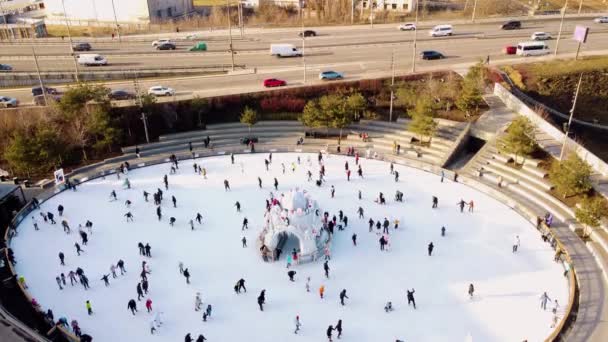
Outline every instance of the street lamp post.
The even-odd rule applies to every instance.
[[[234,55],[233,46],[232,32],[231,21],[230,9],[230,5],[227,1],[228,13],[228,19],[229,39],[229,50],[231,57],[231,70],[234,71],[235,69]]]
[[[559,28],[558,35],[556,42],[555,50],[554,52],[554,56],[557,56],[563,27],[563,25],[568,4],[568,0],[565,0],[565,3],[563,9],[562,7],[561,19]]]
[[[119,41],[119,45],[121,42],[120,25],[118,24],[116,10],[114,2],[114,0],[112,0],[112,5],[115,22],[116,27],[117,31],[117,36]]]
[[[579,93],[581,84],[582,83],[583,73],[581,73],[578,82],[572,107],[570,111],[570,114],[564,137],[560,154],[559,160],[562,161],[565,150],[566,145],[573,116],[575,109]]]
[[[355,0],[351,0],[351,25],[355,24],[354,23],[354,14],[355,4]]]
[[[392,122],[393,109],[394,95],[395,75],[395,64],[394,60],[395,50],[393,49],[391,57],[391,66],[392,70],[391,83],[390,106],[389,113],[389,122]]]
[[[136,71],[133,74],[134,78],[133,79],[135,93],[137,97],[137,101],[141,112],[141,116],[140,119],[141,119],[144,126],[145,137],[147,143],[150,143],[149,136],[148,127],[147,116],[143,109],[143,102],[141,94],[141,90],[139,84]]]
[[[39,82],[42,92],[44,100],[45,105],[48,106],[49,104],[47,97],[47,92],[44,86],[44,84],[41,75],[37,57],[34,45],[31,46],[32,50],[32,53],[34,60]]]
[[[66,25],[68,36],[70,47],[71,55],[74,63],[75,71],[75,78],[76,82],[79,82],[79,75],[78,64],[77,62],[75,52],[74,54],[73,44],[70,27],[65,6],[65,2],[66,1],[62,0],[62,5],[64,13],[64,18]]]
[[[578,14],[581,14],[583,2],[583,0],[579,0],[579,3]]]
[[[416,0],[415,15],[415,22],[413,46],[412,61],[412,72],[413,74],[416,70],[416,55],[417,41],[418,21],[419,4],[418,0]]]
[[[477,0],[475,0],[474,3],[472,14],[472,19],[471,19],[474,24],[475,21],[476,10],[477,4]]]

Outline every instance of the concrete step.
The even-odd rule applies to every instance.
[[[204,137],[208,135],[220,133],[225,130],[240,129],[248,129],[248,126],[238,122],[234,123],[229,123],[208,125],[206,130],[198,130],[179,133],[163,135],[159,136],[159,141],[182,139],[186,139],[198,137]],[[260,121],[251,129],[255,131],[258,128],[278,128],[295,127],[306,128],[298,121],[289,121]]]

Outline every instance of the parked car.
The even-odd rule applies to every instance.
[[[301,37],[303,36],[306,37],[313,37],[317,36],[317,35],[316,31],[310,30],[306,30],[303,32],[299,32],[299,34],[297,34]]]
[[[596,23],[608,23],[608,16],[601,16],[603,17],[595,18],[594,21]]]
[[[84,42],[86,43],[77,43],[73,45],[73,50],[76,51],[90,51],[92,50],[92,46],[88,43]]]
[[[517,46],[509,45],[507,46],[505,46],[503,50],[504,54],[508,55],[512,55],[516,54],[517,50]]]
[[[446,57],[441,53],[437,51],[433,50],[426,50],[421,52],[421,59],[425,60],[429,60],[442,59]]]
[[[508,30],[521,29],[521,21],[511,20],[512,21],[508,21],[502,25],[501,24],[501,29],[504,30]]]
[[[167,43],[173,43],[171,39],[167,38],[163,38],[163,39],[156,40],[152,42],[152,46],[155,47],[162,44]]]
[[[265,79],[263,82],[264,87],[277,87],[284,86],[286,85],[286,81],[274,78],[270,78],[272,79]]]
[[[406,23],[399,25],[398,28],[401,31],[412,31],[416,30],[416,25],[413,23]]]
[[[189,51],[207,51],[207,44],[204,42],[197,42],[194,46],[189,49]]]
[[[546,32],[535,32],[531,35],[531,39],[536,41],[545,40],[549,40],[552,38],[550,34]]]
[[[31,89],[32,95],[33,96],[43,95],[43,91],[42,87],[38,86],[39,87],[34,87]],[[56,88],[45,87],[45,91],[47,95],[48,94],[55,95],[59,93]]]
[[[335,71],[324,71],[319,74],[319,79],[322,80],[338,80],[343,79],[343,74]]]
[[[169,87],[163,86],[154,86],[149,88],[148,93],[149,95],[158,96],[170,96],[175,95],[175,90]]]
[[[240,143],[246,145],[250,145],[248,144],[252,142],[254,143],[258,143],[259,140],[258,137],[252,136],[245,136],[247,137],[243,137],[240,139]]]
[[[13,70],[12,66],[11,66],[7,64],[0,64],[0,71],[11,71]]]
[[[176,45],[172,43],[166,42],[167,43],[160,44],[156,46],[156,49],[159,50],[174,50],[176,49]]]
[[[11,107],[15,107],[19,104],[18,103],[17,99],[5,96],[0,96],[0,107],[7,108]]]
[[[136,95],[125,90],[113,90],[108,94],[108,98],[111,100],[126,100],[135,99]]]

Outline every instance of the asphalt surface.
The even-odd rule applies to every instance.
[[[305,58],[278,58],[270,56],[269,49],[271,43],[291,43],[301,48],[302,39],[297,36],[298,28],[279,30],[253,30],[241,39],[237,29],[233,31],[233,45],[236,52],[235,63],[249,69],[227,76],[201,76],[148,80],[140,80],[140,85],[143,89],[160,84],[176,89],[177,97],[197,95],[205,96],[263,90],[262,81],[266,78],[274,77],[286,80],[289,86],[303,85],[305,62],[307,84],[317,83],[319,71],[332,70],[344,73],[346,80],[390,75],[391,53],[395,53],[395,68],[398,75],[411,71],[414,31],[399,31],[396,25],[381,25],[372,29],[368,26],[317,28],[318,36],[306,38]],[[523,20],[523,29],[506,31],[499,29],[499,23],[466,24],[454,25],[454,36],[442,38],[433,38],[428,35],[429,24],[420,24],[418,31],[417,52],[424,50],[438,50],[446,56],[444,60],[422,61],[417,57],[417,70],[429,70],[447,68],[474,62],[487,56],[494,62],[510,62],[525,59],[504,55],[502,49],[506,46],[529,40],[532,32],[543,31],[551,33],[554,38],[547,43],[554,51],[559,24],[558,20]],[[231,61],[227,36],[227,32],[199,33],[207,43],[209,52],[187,52],[195,41],[176,39],[178,49],[174,51],[157,51],[150,45],[154,37],[135,37],[121,43],[105,39],[89,39],[95,53],[106,55],[109,65],[105,67],[80,67],[80,71],[91,70],[103,71],[116,70],[160,69],[170,67],[200,67],[208,65],[224,65],[229,68]],[[26,42],[8,45],[0,49],[0,62],[12,65],[15,72],[33,72],[35,67],[32,55],[32,45],[36,51],[42,71],[74,72],[74,64],[66,41],[57,40]],[[559,48],[560,55],[576,51],[577,43],[571,39],[575,25],[590,26],[590,34],[587,42],[581,49],[581,55],[608,49],[608,24],[596,24],[589,18],[576,18],[565,21]],[[24,105],[33,102],[29,88],[0,90],[0,94],[15,97]],[[132,80],[105,83],[113,89],[133,90]]]

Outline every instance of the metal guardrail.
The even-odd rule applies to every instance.
[[[574,266],[567,250],[558,238],[549,230],[565,255],[566,260],[571,265],[568,279],[569,283],[569,300],[565,316],[556,327],[553,332],[545,341],[548,342],[563,339],[567,328],[576,320],[575,303],[577,302],[578,282]],[[537,216],[529,209],[508,195],[465,175],[458,175],[458,182],[483,193],[506,205],[528,220],[535,225]],[[425,162],[412,160],[391,154],[383,153],[374,154],[377,160],[392,162],[438,175],[442,172],[448,177],[454,177],[455,172]],[[278,146],[270,145],[256,148],[256,153],[319,153],[319,145],[309,146],[305,144],[294,147]],[[65,175],[77,185],[96,179],[101,178],[115,174],[117,170],[113,169],[101,170],[88,175],[84,173],[80,179],[78,172]],[[15,217],[6,232],[5,239],[6,245],[10,246],[12,234],[10,230],[17,227],[34,209],[30,201]],[[195,154],[196,158],[226,155],[232,153],[239,154],[250,153],[249,149],[245,149],[242,145],[222,147],[221,151],[211,150],[201,154]],[[162,164],[170,162],[168,157],[161,157],[148,162],[132,165],[131,170]],[[55,187],[38,197],[41,203],[67,190],[65,187]],[[79,340],[66,329],[59,327],[64,336],[73,342]],[[176,156],[181,160],[192,159],[191,153],[182,153]],[[22,286],[18,284],[25,296],[31,301],[31,296]],[[11,272],[16,275],[13,265],[8,262]],[[330,145],[326,147],[333,147],[338,145]]]

